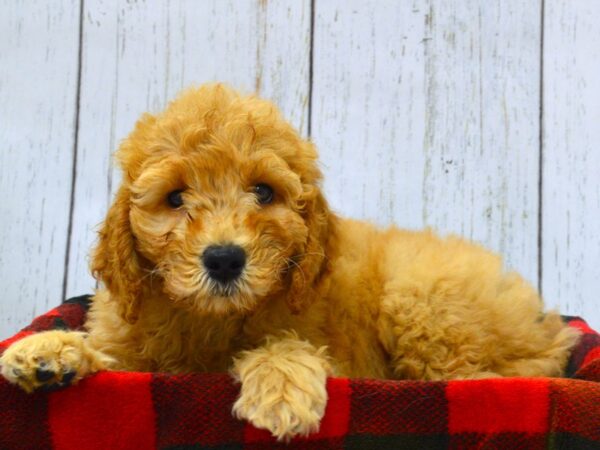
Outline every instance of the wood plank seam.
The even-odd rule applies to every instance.
[[[84,0],[80,0],[79,4],[80,8],[79,15],[79,42],[77,68],[77,74],[75,102],[73,140],[73,144],[72,148],[73,154],[73,158],[71,174],[71,186],[68,223],[66,241],[65,261],[64,268],[62,292],[61,297],[58,301],[62,303],[67,297],[66,293],[69,273],[71,238],[73,223],[74,206],[75,200],[76,178],[78,157],[79,131],[80,105],[81,95],[82,63],[83,41],[83,26],[84,18],[83,14],[84,8]]]

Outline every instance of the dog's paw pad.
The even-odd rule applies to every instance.
[[[41,368],[37,368],[35,372],[35,376],[37,380],[38,381],[43,383],[48,381],[54,378],[56,374],[55,373],[54,371],[49,370],[45,370]]]
[[[88,373],[90,368],[89,356],[84,348],[83,334],[77,333],[72,333],[61,331],[51,331],[30,336],[16,342],[7,349],[0,359],[1,373],[9,381],[18,385],[26,391],[31,392],[37,389],[54,389],[70,385],[77,381]]]

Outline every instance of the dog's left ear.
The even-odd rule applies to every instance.
[[[304,194],[305,205],[303,214],[308,231],[308,235],[305,247],[299,257],[297,265],[291,273],[291,283],[287,297],[287,302],[291,311],[296,314],[313,301],[318,294],[322,277],[327,268],[326,249],[334,218],[330,212],[327,203],[318,187],[312,185]]]
[[[118,302],[119,313],[123,319],[129,323],[135,323],[138,317],[142,292],[142,270],[140,266],[139,256],[135,249],[135,241],[131,229],[129,217],[130,205],[129,190],[123,185],[117,194],[115,199],[99,232],[99,242],[93,253],[91,266],[92,272],[97,279],[103,282],[110,293],[112,301]]]

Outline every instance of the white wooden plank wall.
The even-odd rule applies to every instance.
[[[90,292],[94,284],[88,273],[88,253],[120,176],[109,158],[142,111],[158,111],[183,87],[217,79],[276,100],[288,118],[319,145],[326,177],[325,188],[333,208],[343,214],[411,228],[429,227],[470,237],[505,255],[508,266],[521,272],[533,283],[541,286],[547,302],[566,313],[583,315],[600,329],[600,308],[596,293],[600,284],[600,126],[600,27],[594,19],[600,16],[598,1],[522,0],[401,1],[383,0],[196,0],[164,2],[77,0],[55,2],[0,0],[0,259],[0,338],[9,335],[66,296]]]
[[[0,338],[6,337],[28,323],[33,317],[46,311],[57,304],[62,297],[71,199],[78,64],[79,28],[79,14],[77,5],[69,1],[56,1],[51,4],[43,0],[14,1],[6,0],[0,8]]]
[[[593,0],[566,2],[558,0],[546,0],[545,11],[543,123],[542,222],[542,289],[546,298],[551,299],[565,312],[590,318],[596,329],[600,329],[600,22],[600,2]]]

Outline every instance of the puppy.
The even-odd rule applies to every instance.
[[[287,124],[273,105],[253,96],[243,96],[222,85],[209,85],[183,92],[161,115],[144,114],[116,154],[125,176],[101,229],[92,260],[92,271],[105,287],[96,292],[86,325],[87,333],[50,331],[27,337],[10,346],[1,359],[3,376],[30,392],[42,386],[68,384],[99,370],[157,371],[175,373],[230,371],[241,384],[241,393],[233,408],[233,413],[283,440],[317,431],[327,402],[326,377],[332,375],[389,379],[441,380],[509,376],[560,376],[578,335],[554,313],[544,314],[538,293],[517,274],[504,272],[499,257],[457,237],[440,238],[432,233],[377,228],[367,223],[340,218],[330,211],[320,189],[321,175],[314,146]]]

